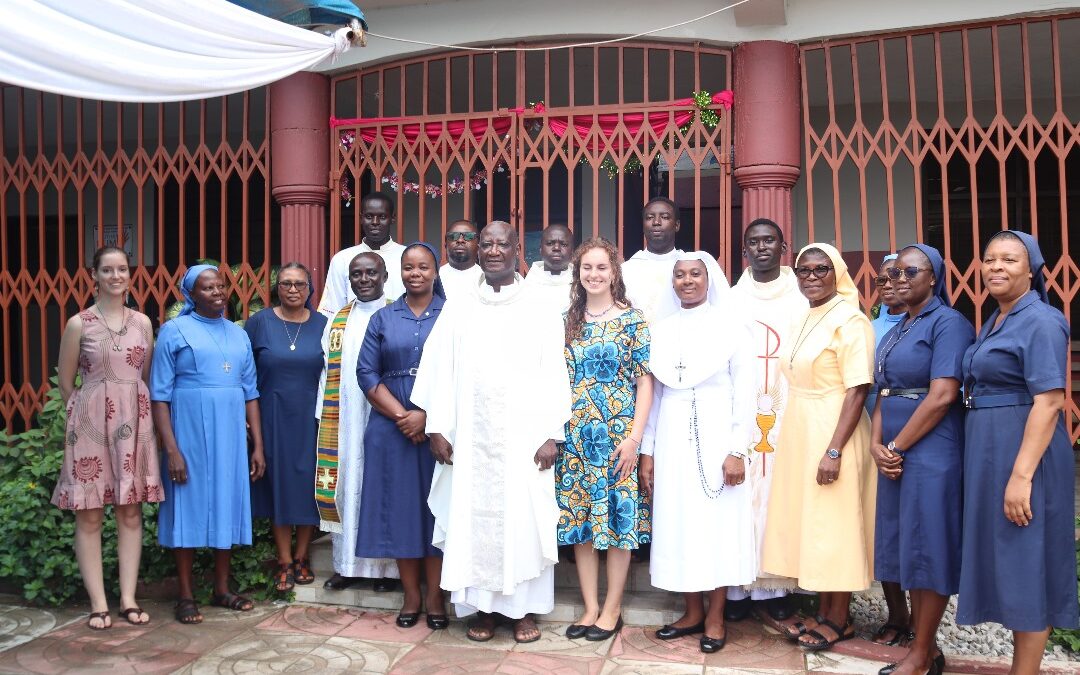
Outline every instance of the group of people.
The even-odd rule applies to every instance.
[[[313,582],[308,546],[316,529],[332,533],[335,590],[372,580],[377,591],[400,583],[405,594],[397,625],[448,626],[444,590],[474,641],[488,641],[506,619],[519,643],[540,639],[536,616],[552,611],[559,546],[572,547],[585,611],[566,631],[568,639],[603,640],[618,632],[631,553],[649,544],[652,585],[685,595],[685,614],[655,632],[661,640],[697,634],[704,653],[724,648],[727,621],[741,620],[757,607],[805,650],[822,650],[853,636],[850,595],[882,581],[891,614],[874,639],[910,649],[882,673],[944,672],[935,634],[950,596],[959,594],[958,622],[1001,622],[1015,634],[1014,672],[1037,672],[1050,628],[1078,626],[1073,544],[1073,455],[1063,420],[1069,329],[1062,314],[1047,302],[1041,254],[1034,237],[1007,230],[992,237],[983,253],[982,286],[999,305],[977,336],[965,317],[950,307],[944,260],[932,246],[913,244],[885,262],[876,280],[884,306],[874,326],[865,315],[842,255],[828,243],[811,243],[786,267],[784,231],[767,218],[750,222],[742,236],[747,269],[733,288],[712,255],[676,249],[680,210],[669,198],[653,198],[643,209],[645,248],[624,262],[614,245],[598,237],[576,247],[566,226],[549,226],[541,234],[541,259],[522,277],[518,231],[507,223],[453,222],[445,231],[446,264],[432,245],[394,243],[394,203],[378,191],[360,199],[363,242],[334,255],[316,311],[309,272],[297,262],[284,265],[277,278],[278,305],[253,315],[242,330],[224,318],[225,282],[212,266],[192,266],[182,280],[185,310],[154,338],[149,319],[124,305],[130,274],[123,251],[102,248],[93,260],[96,303],[69,321],[61,346],[60,387],[69,409],[67,452],[53,502],[77,513],[76,552],[92,606],[91,629],[111,626],[102,584],[100,534],[103,506],[115,504],[120,536],[121,616],[135,624],[150,620],[135,602],[142,501],[160,501],[159,541],[175,553],[179,581],[178,622],[200,622],[191,573],[194,548],[216,551],[213,604],[245,612],[253,602],[229,589],[229,551],[251,542],[251,517],[272,517],[278,558],[277,589]],[[792,615],[792,592],[817,592],[820,609],[810,618]],[[607,590],[600,601],[601,562]]]

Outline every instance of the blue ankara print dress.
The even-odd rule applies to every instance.
[[[562,545],[592,542],[595,549],[604,550],[612,546],[632,551],[650,540],[650,508],[645,496],[639,493],[637,468],[624,480],[618,480],[614,453],[619,443],[631,434],[635,410],[636,378],[649,373],[650,333],[642,311],[630,308],[610,321],[584,323],[581,336],[565,348],[565,355],[573,394],[572,415],[566,427],[566,442],[556,461],[556,496],[560,511],[557,542]]]

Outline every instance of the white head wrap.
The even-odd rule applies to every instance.
[[[745,338],[745,314],[739,310],[743,306],[731,292],[726,277],[716,260],[709,253],[699,251],[681,253],[676,261],[697,260],[704,262],[708,274],[709,286],[706,302],[701,306],[684,310],[672,286],[662,295],[658,305],[657,319],[651,328],[652,334],[650,366],[655,377],[668,387],[678,389],[690,388],[699,384],[727,365],[731,352],[739,342]]]

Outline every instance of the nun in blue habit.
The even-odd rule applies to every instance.
[[[250,599],[231,593],[228,586],[231,546],[252,544],[249,482],[262,476],[265,466],[258,403],[256,372],[249,339],[243,330],[224,317],[226,292],[217,268],[199,264],[188,269],[180,286],[186,303],[179,316],[163,325],[155,348],[150,383],[153,416],[167,458],[162,463],[166,499],[159,512],[159,544],[173,549],[178,568],[179,592],[175,618],[181,623],[199,623],[203,618],[193,599],[192,568],[195,548],[216,548],[213,605],[246,612],[254,606]],[[251,432],[254,448],[248,464],[247,424]]]
[[[1063,418],[1070,333],[1064,314],[1048,303],[1044,274],[1045,261],[1035,237],[1019,231],[1002,231],[991,239],[983,252],[982,277],[984,285],[999,306],[985,322],[963,361],[967,409],[964,490],[963,562],[957,620],[961,625],[995,621],[1014,631],[1014,672],[1036,672],[1050,627],[1077,628],[1078,622],[1077,580],[1074,541],[1074,456]]]
[[[920,243],[901,249],[895,266],[888,271],[896,294],[906,307],[899,320],[881,339],[875,358],[874,376],[879,395],[872,428],[872,451],[879,467],[875,536],[874,577],[883,583],[892,582],[911,593],[914,640],[905,661],[920,669],[941,670],[935,637],[948,597],[958,592],[961,566],[963,457],[962,358],[974,339],[974,329],[967,319],[951,307],[946,287],[944,259],[936,249]]]

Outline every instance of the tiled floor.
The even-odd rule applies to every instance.
[[[305,605],[261,605],[248,614],[204,607],[205,622],[198,626],[181,626],[173,621],[168,603],[145,603],[154,620],[146,627],[135,627],[115,618],[113,628],[99,633],[86,628],[85,615],[71,610],[47,611],[0,605],[0,673],[57,673],[106,672],[112,675],[127,673],[275,673],[279,672],[440,674],[444,673],[575,674],[600,675],[690,673],[701,674],[874,673],[884,664],[871,658],[883,656],[857,640],[830,654],[808,656],[761,624],[751,620],[728,626],[728,644],[719,654],[702,655],[693,637],[667,642],[656,640],[652,629],[628,627],[608,642],[571,641],[562,636],[567,624],[542,622],[543,638],[534,644],[516,645],[507,626],[499,628],[494,639],[482,644],[467,640],[463,622],[453,621],[449,630],[432,632],[422,624],[407,631],[394,625],[394,614]],[[990,663],[979,672],[1004,672],[1006,664]]]

